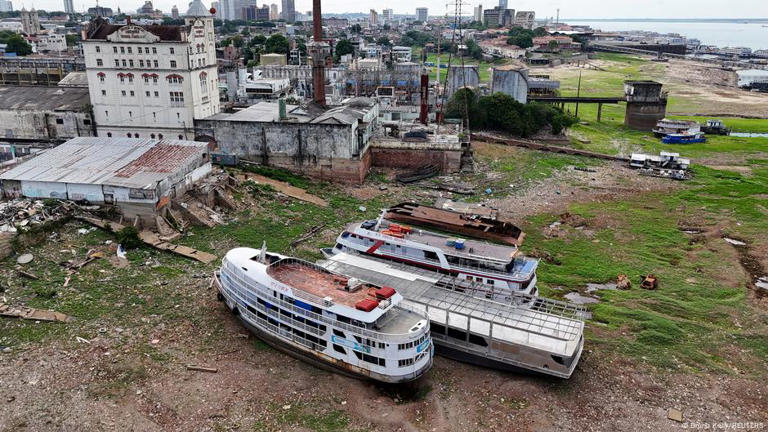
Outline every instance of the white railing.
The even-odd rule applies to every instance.
[[[420,337],[423,333],[405,333],[399,334],[383,333],[367,329],[363,327],[353,325],[341,322],[294,305],[274,297],[272,297],[272,290],[263,289],[257,284],[247,280],[240,275],[241,271],[226,261],[222,269],[222,274],[224,274],[238,284],[241,285],[245,295],[237,295],[243,300],[248,299],[247,292],[259,292],[269,302],[308,318],[337,328],[346,330],[354,334],[376,340],[395,344],[409,341]],[[301,291],[293,290],[294,294]],[[253,303],[258,303],[254,299]]]

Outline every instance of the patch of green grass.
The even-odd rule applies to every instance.
[[[768,334],[768,318],[746,298],[744,285],[727,286],[721,275],[732,273],[737,262],[726,259],[709,244],[691,243],[691,237],[680,230],[678,225],[694,219],[705,225],[728,225],[727,232],[754,244],[765,244],[768,219],[759,206],[768,207],[768,199],[754,197],[768,189],[768,167],[760,166],[748,177],[698,166],[696,176],[687,189],[671,194],[646,194],[640,199],[570,205],[569,212],[582,216],[595,234],[591,237],[573,229],[566,237],[546,238],[541,230],[558,217],[554,215],[539,215],[529,218],[526,229],[528,236],[523,247],[535,253],[551,255],[556,263],[542,261],[537,275],[544,291],[556,296],[584,287],[587,283],[613,281],[618,274],[627,274],[634,286],[630,291],[599,291],[601,302],[591,307],[594,321],[604,324],[599,331],[589,332],[587,338],[604,350],[614,350],[661,368],[685,366],[692,370],[730,371],[735,359],[728,357],[726,348],[733,343],[752,352],[752,361],[765,362],[765,339]],[[654,273],[660,281],[659,290],[649,291],[638,288],[641,275]],[[735,321],[756,323],[747,329]],[[752,368],[748,372],[760,375],[766,371]],[[551,290],[559,285],[564,291]]]
[[[300,427],[311,431],[320,432],[334,432],[347,430],[350,422],[349,416],[345,412],[333,409],[329,410],[316,410],[310,408],[310,404],[300,403],[291,403],[286,410],[274,403],[269,410],[274,414],[275,421],[278,425]]]

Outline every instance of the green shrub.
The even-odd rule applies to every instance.
[[[141,246],[142,242],[139,237],[139,232],[137,228],[133,226],[127,226],[122,229],[116,233],[118,243],[122,245],[126,250],[131,249],[137,248]]]

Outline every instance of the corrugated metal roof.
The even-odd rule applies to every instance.
[[[31,86],[6,86],[0,88],[0,109],[5,110],[48,111],[74,111],[83,110],[90,102],[89,92],[87,86],[83,88],[79,87],[53,87]]]
[[[190,163],[207,151],[207,143],[177,140],[161,140],[126,138],[81,137],[73,139],[50,150],[0,175],[0,180],[12,180],[69,183],[110,185],[134,188],[152,188],[156,182],[162,180]]]

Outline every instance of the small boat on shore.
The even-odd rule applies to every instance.
[[[425,314],[400,307],[402,296],[391,287],[375,285],[334,273],[314,264],[298,259],[266,252],[266,247],[261,249],[237,248],[227,253],[213,279],[219,297],[250,331],[275,348],[320,367],[337,371],[350,376],[388,383],[401,383],[416,380],[430,369],[434,353],[429,327],[429,320]]]
[[[665,135],[662,139],[662,143],[669,144],[681,144],[702,143],[707,141],[703,133],[696,133],[694,134],[669,134]]]

